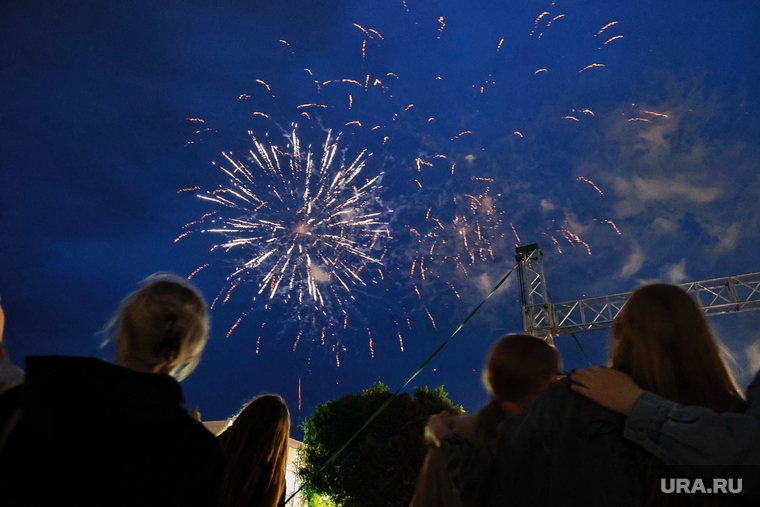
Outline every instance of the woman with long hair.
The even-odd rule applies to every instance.
[[[490,453],[497,437],[499,425],[513,415],[523,413],[559,373],[560,362],[557,350],[544,341],[528,335],[514,334],[502,337],[493,345],[486,357],[482,378],[484,386],[490,394],[489,402],[475,414],[456,417],[446,421],[451,430],[470,442],[481,452]],[[437,447],[430,446],[417,479],[410,507],[458,507],[463,505],[459,492],[447,474],[445,457]]]
[[[663,464],[683,465],[677,469],[706,472],[705,465],[759,464],[756,453],[746,452],[754,443],[752,436],[758,434],[757,415],[749,417],[742,416],[748,406],[721,354],[720,347],[703,314],[690,296],[678,287],[664,284],[644,286],[633,293],[615,320],[610,355],[610,369],[592,368],[573,375],[573,390],[601,402],[590,390],[591,385],[600,390],[599,382],[604,382],[607,390],[617,391],[610,403],[600,403],[610,410],[627,414],[635,402],[646,392],[656,395],[644,397],[641,408],[645,410],[651,406],[652,412],[633,418],[658,433],[663,430],[666,419],[656,419],[675,404],[700,407],[704,410],[682,410],[667,421],[673,428],[655,442],[650,442],[652,432],[637,430],[626,426],[625,436],[651,452],[639,451],[649,491],[648,496],[651,505],[677,505],[678,499],[669,499],[661,490],[661,480],[666,478],[666,485],[676,474]],[[691,436],[689,425],[707,410],[711,424]],[[679,437],[689,441],[686,456],[679,460],[675,459]],[[736,431],[728,433],[726,422],[735,422]],[[725,422],[716,414],[726,414]],[[727,445],[735,435],[735,445]],[[713,446],[718,442],[724,443],[720,448]]]
[[[655,284],[642,287],[631,295],[614,322],[610,355],[610,367],[627,374],[641,387],[678,403],[704,406],[719,412],[734,412],[746,410],[746,403],[720,351],[720,347],[702,312],[691,297],[679,287],[665,284]]]
[[[702,406],[718,412],[745,412],[747,405],[720,351],[719,345],[702,312],[692,298],[679,287],[665,284],[654,284],[640,288],[631,295],[614,322],[610,355],[610,368],[630,375],[639,386],[663,397],[682,404]],[[669,495],[661,490],[661,479],[673,478],[673,472],[656,456],[641,450],[638,454],[643,473],[646,505],[691,505],[695,498]]]
[[[668,495],[660,490],[661,479],[674,476],[665,464],[623,438],[624,418],[599,406],[572,390],[568,379],[553,384],[535,403],[518,429],[511,435],[503,435],[499,449],[499,459],[491,468],[498,483],[479,483],[481,505],[550,505],[560,502],[581,505],[708,505],[716,498],[708,496]],[[720,352],[719,346],[699,308],[687,293],[674,285],[654,284],[640,288],[633,293],[615,320],[610,351],[610,366],[633,377],[639,384],[660,395],[681,402],[704,406],[720,412],[743,412],[746,404]]]
[[[242,408],[226,428],[217,438],[227,458],[227,462],[222,483],[221,507],[276,507],[284,501],[285,489],[285,475],[290,428],[290,416],[286,403],[280,396],[273,394],[257,396]]]
[[[26,358],[26,382],[0,396],[0,489],[4,505],[216,505],[224,458],[213,436],[185,411],[182,389],[178,381],[186,377],[198,363],[208,335],[209,325],[205,302],[200,293],[179,276],[160,273],[147,279],[143,287],[126,298],[112,321],[116,346],[116,365],[92,358],[49,356]]]

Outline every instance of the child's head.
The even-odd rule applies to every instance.
[[[681,403],[706,406],[722,411],[731,410],[737,399],[741,404],[741,397],[732,375],[721,355],[719,345],[698,305],[686,292],[677,286],[665,284],[652,284],[637,289],[630,297],[616,318],[613,327],[613,336],[610,353],[611,367],[629,374],[640,387]]]
[[[521,334],[515,334],[502,337],[492,347],[486,359],[486,364],[483,374],[483,382],[487,389],[498,399],[511,402],[526,408],[534,401],[552,381],[556,379],[560,369],[560,358],[555,348],[539,338]]]
[[[198,363],[207,339],[209,328],[209,320],[205,302],[201,294],[181,277],[171,274],[157,274],[146,279],[146,283],[141,289],[127,297],[122,303],[117,317],[118,323],[116,330],[117,354],[116,363],[125,366],[133,364],[145,365],[145,370],[169,374],[181,380],[191,373]]]

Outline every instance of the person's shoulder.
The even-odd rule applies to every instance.
[[[528,413],[528,417],[542,426],[550,427],[561,426],[564,431],[574,431],[569,428],[578,425],[588,428],[595,427],[600,424],[606,427],[619,427],[622,435],[625,418],[619,414],[609,411],[585,397],[577,393],[571,389],[571,382],[569,378],[563,378],[551,384],[532,406]]]
[[[114,366],[104,361],[95,357],[77,356],[47,355],[43,356],[27,356],[25,359],[25,365],[27,370],[30,368],[41,368],[46,369],[51,368],[55,369],[60,368],[67,368],[65,369],[88,367],[100,367],[103,365]]]
[[[0,405],[18,403],[20,400],[26,388],[25,384],[21,384],[7,390],[0,395]]]
[[[163,448],[162,460],[169,463],[176,468],[177,474],[188,473],[193,476],[197,474],[223,466],[225,459],[221,446],[213,434],[206,429],[201,423],[194,419],[183,410],[179,406],[170,418],[164,415],[160,425],[154,428],[148,437],[150,448]]]
[[[461,435],[466,439],[471,440],[473,434],[474,434],[477,422],[476,414],[468,414],[454,417],[452,420],[452,427],[453,431]]]
[[[201,423],[182,410],[182,413],[177,416],[177,424],[182,430],[184,437],[196,447],[202,449],[211,454],[222,456],[222,450],[216,437]]]
[[[22,398],[26,388],[24,384],[22,384],[5,391],[0,397],[0,430],[5,427],[5,426],[10,419],[12,415],[21,405]]]
[[[182,418],[189,433],[197,437],[200,441],[217,443],[217,438],[212,432],[207,429],[205,425],[188,414],[186,418]]]
[[[545,393],[548,402],[554,405],[560,405],[566,407],[584,414],[588,414],[598,418],[614,420],[621,419],[618,415],[604,408],[588,398],[577,393],[571,389],[572,382],[568,376],[550,384]]]
[[[539,397],[536,402],[545,405],[557,406],[562,405],[574,405],[578,396],[571,388],[570,378],[566,377],[551,383]]]

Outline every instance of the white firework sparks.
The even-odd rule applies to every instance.
[[[319,311],[332,319],[333,302],[341,314],[339,318],[344,325],[348,317],[347,298],[353,299],[352,288],[366,285],[369,271],[382,275],[383,243],[390,235],[384,216],[387,212],[378,197],[382,173],[368,178],[360,177],[370,155],[364,150],[348,165],[344,164],[338,146],[339,137],[328,131],[320,159],[316,158],[310,147],[303,151],[294,128],[286,149],[263,143],[253,137],[254,149],[249,151],[251,164],[247,165],[225,153],[224,157],[232,165],[221,169],[230,177],[230,185],[198,196],[228,209],[233,213],[215,213],[208,218],[215,225],[202,231],[223,236],[224,240],[212,248],[228,251],[241,250],[245,255],[229,278],[226,300],[233,289],[242,283],[251,282],[258,284],[258,294],[262,294],[270,301],[299,302],[298,319],[305,317],[303,309]],[[369,266],[376,268],[362,273]]]

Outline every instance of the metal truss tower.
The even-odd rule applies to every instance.
[[[610,328],[614,319],[632,292],[587,298],[556,303],[552,301],[547,288],[543,265],[543,254],[537,243],[516,248],[519,273],[523,314],[523,324],[526,333],[552,342],[558,335],[599,330]],[[686,283],[678,285],[693,297],[707,316],[756,310],[760,310],[760,272],[751,273]]]

